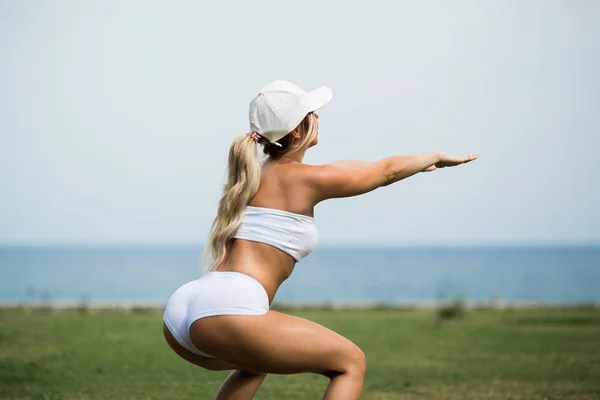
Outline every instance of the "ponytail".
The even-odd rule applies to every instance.
[[[236,138],[231,145],[228,158],[227,181],[223,188],[223,194],[219,202],[217,216],[213,222],[208,240],[204,249],[205,271],[214,271],[224,259],[228,243],[240,226],[244,209],[257,192],[260,184],[262,171],[256,144],[252,137],[245,135]]]

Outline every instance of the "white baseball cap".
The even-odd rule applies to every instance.
[[[249,109],[249,117],[251,130],[258,133],[274,144],[281,146],[277,141],[293,131],[308,114],[328,104],[332,98],[332,92],[330,88],[324,86],[309,92],[305,91],[288,81],[279,80],[271,83],[264,87],[255,98],[251,101]]]

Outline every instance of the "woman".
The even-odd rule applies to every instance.
[[[477,155],[458,157],[438,152],[419,155],[387,157],[377,162],[343,161],[319,166],[302,164],[305,151],[318,143],[318,115],[314,112],[328,103],[333,95],[326,86],[308,93],[289,82],[277,81],[264,87],[250,105],[250,133],[235,139],[230,149],[228,163],[228,176],[206,248],[211,259],[205,274],[199,279],[186,283],[173,294],[165,308],[163,330],[168,344],[183,359],[209,370],[233,370],[217,393],[217,399],[242,400],[251,399],[268,373],[285,374],[308,372],[323,374],[330,379],[323,399],[360,399],[366,366],[365,355],[353,342],[316,323],[268,309],[278,288],[291,274],[297,261],[309,254],[316,244],[317,233],[313,217],[314,206],[327,199],[360,195],[424,171],[466,163],[476,159]],[[260,164],[256,143],[261,144],[268,159]]]

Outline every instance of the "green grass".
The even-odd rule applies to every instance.
[[[470,311],[462,318],[439,322],[434,311],[399,311],[378,309],[374,310],[294,310],[289,313],[316,321],[348,337],[360,346],[367,356],[368,368],[363,399],[548,399],[600,399],[600,310],[568,310]],[[50,310],[0,309],[0,399],[60,400],[71,399],[189,399],[199,400],[212,398],[227,373],[206,371],[185,362],[169,350],[161,335],[161,312],[157,310],[109,311],[97,313],[87,309],[57,312]],[[320,375],[302,374],[289,376],[273,375],[267,378],[255,398],[260,399],[320,399],[328,380]]]

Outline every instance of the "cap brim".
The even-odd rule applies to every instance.
[[[315,111],[323,107],[329,103],[332,99],[333,94],[331,88],[324,86],[319,88],[312,91],[306,93],[303,97],[305,103],[308,107],[310,112]]]

